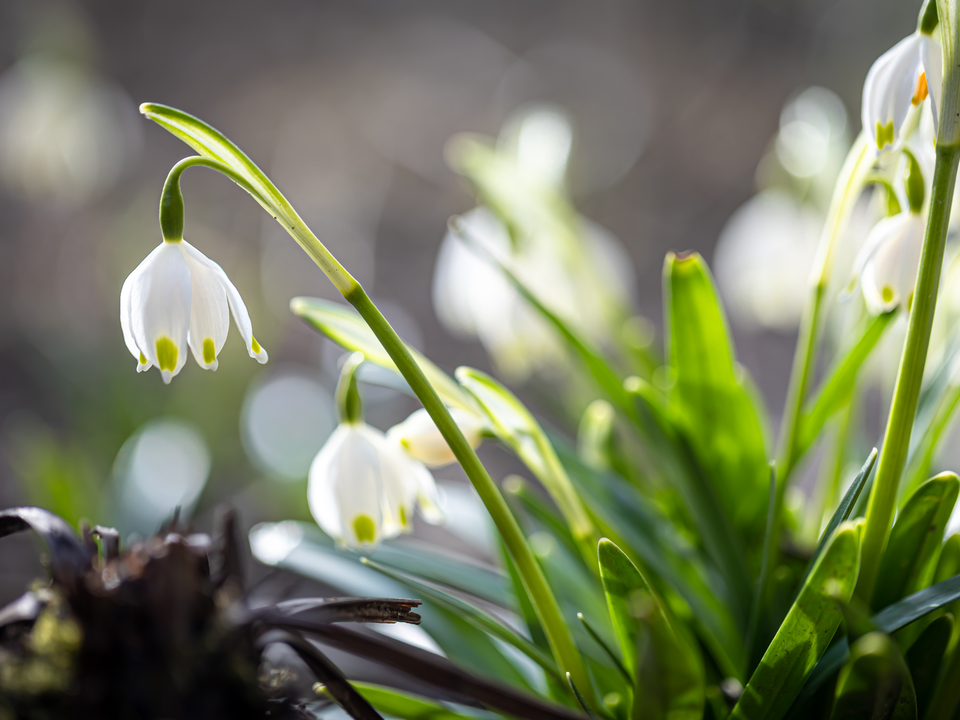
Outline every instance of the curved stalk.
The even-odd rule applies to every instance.
[[[166,237],[168,232],[182,235],[183,219],[183,201],[178,182],[184,170],[195,165],[218,170],[248,191],[288,232],[317,264],[367,323],[429,414],[479,494],[512,556],[522,580],[531,598],[561,672],[569,673],[579,690],[591,704],[595,704],[593,685],[563,617],[556,599],[520,527],[495,483],[462,433],[443,402],[424,374],[407,348],[359,283],[347,272],[299,217],[286,200],[265,176],[257,179],[270,190],[268,198],[243,175],[224,163],[205,157],[191,157],[178,162],[168,175],[161,201],[161,226]]]

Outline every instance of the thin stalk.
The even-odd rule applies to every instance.
[[[178,239],[182,236],[183,218],[183,201],[179,183],[183,171],[192,166],[204,166],[221,172],[249,192],[289,233],[365,320],[429,414],[477,491],[500,532],[532,601],[560,670],[569,673],[578,689],[590,703],[595,703],[595,692],[582,657],[576,647],[552,591],[520,527],[496,485],[407,348],[359,283],[351,276],[303,222],[286,200],[264,175],[263,180],[271,194],[268,198],[242,175],[224,163],[205,157],[189,157],[177,163],[168,175],[161,198],[161,225],[165,238]]]
[[[509,551],[533,603],[559,667],[572,676],[577,688],[592,704],[595,700],[591,683],[581,656],[576,648],[553,593],[520,528],[498,488],[451,416],[448,410],[399,337],[359,284],[344,297],[353,305],[377,337],[429,414],[482,499]]]
[[[882,553],[886,543],[897,500],[899,484],[906,462],[921,389],[938,291],[960,150],[960,144],[937,145],[932,195],[917,282],[907,333],[877,472],[868,504],[861,546],[861,566],[856,595],[866,602],[871,600]]]

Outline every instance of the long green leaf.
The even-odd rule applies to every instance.
[[[821,535],[816,549],[808,564],[803,579],[800,584],[801,588],[821,555],[824,548],[838,526],[848,519],[875,464],[878,454],[877,448],[873,448],[867,459],[842,499],[830,521]]]
[[[816,396],[807,402],[803,410],[797,435],[797,456],[802,455],[814,441],[825,423],[848,399],[859,370],[900,310],[896,309],[873,317],[866,325],[861,335],[843,357],[839,359],[828,373]]]
[[[932,699],[941,667],[954,627],[953,615],[947,614],[940,616],[930,623],[908,650],[905,658],[913,680],[917,699],[917,711],[920,718],[924,718]]]
[[[832,716],[833,720],[915,720],[917,716],[916,697],[908,668],[895,642],[888,636],[879,632],[872,632],[857,640],[852,647],[849,660],[842,670],[837,685],[835,703]]]
[[[713,480],[716,490],[736,524],[762,533],[766,503],[768,458],[763,417],[745,386],[746,371],[737,364],[727,322],[712,278],[702,258],[695,253],[682,257],[669,253],[664,264],[664,297],[667,359],[674,383],[669,394],[669,407],[676,421],[685,428],[697,455]]]
[[[921,485],[901,510],[891,532],[887,547],[881,559],[880,567],[871,605],[876,610],[885,607],[929,585],[933,578],[939,556],[945,528],[960,492],[960,479],[954,473],[944,473]]]
[[[436,701],[420,698],[393,688],[362,682],[350,683],[381,713],[406,720],[494,720],[498,715],[467,706],[458,706],[457,712]]]
[[[461,617],[480,629],[511,645],[534,661],[558,680],[562,679],[553,659],[530,641],[508,626],[492,614],[467,601],[452,595],[441,588],[419,578],[389,568],[364,557],[361,562],[386,576],[411,588],[419,595],[428,597]]]
[[[310,325],[347,350],[364,352],[365,360],[398,373],[398,369],[368,326],[352,308],[330,301],[316,298],[296,297],[290,303],[291,311]],[[469,398],[454,380],[424,356],[408,346],[409,350],[431,384],[447,405],[473,411],[474,407]]]
[[[500,383],[488,375],[472,368],[460,367],[455,374],[462,387],[485,413],[495,435],[516,454],[540,481],[560,510],[584,555],[592,557],[595,532],[591,521],[563,466],[543,429],[526,407]]]
[[[549,435],[558,455],[602,533],[610,538],[640,566],[652,572],[651,582],[663,593],[674,592],[690,607],[692,621],[719,666],[727,676],[737,677],[741,671],[742,640],[730,609],[727,588],[707,558],[683,538],[661,508],[621,477],[611,472],[599,472],[586,467],[568,442],[554,432]]]
[[[950,578],[918,592],[890,606],[873,616],[872,621],[876,628],[884,633],[891,634],[945,606],[960,599],[960,575]],[[849,657],[849,647],[847,641],[843,639],[832,647],[822,658],[798,697],[794,708],[802,706],[803,702],[813,696],[821,686],[839,670]],[[797,718],[792,711],[790,718]]]
[[[598,551],[600,570],[610,614],[619,642],[624,666],[631,675],[637,677],[632,716],[633,720],[696,720],[702,716],[705,700],[704,673],[700,656],[681,625],[675,620],[632,562],[613,542],[605,538],[600,541]]]
[[[457,224],[458,236],[466,243],[471,250],[496,267],[519,293],[556,331],[567,343],[581,361],[596,384],[628,417],[633,417],[635,412],[633,404],[623,387],[622,380],[603,357],[598,350],[594,348],[562,318],[550,309],[506,266],[496,258]]]
[[[838,602],[848,602],[853,593],[858,573],[860,556],[860,526],[848,521],[837,529],[749,681],[731,715],[731,720],[776,720],[784,716],[828,646],[843,617]]]

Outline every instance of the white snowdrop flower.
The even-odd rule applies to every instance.
[[[331,435],[311,464],[308,485],[308,502],[310,510],[320,527],[338,542],[356,549],[371,549],[384,539],[410,531],[414,504],[418,493],[417,469],[395,444],[389,442],[383,433],[361,421],[342,423]]]
[[[198,364],[205,369],[215,370],[218,365],[217,357],[227,337],[231,312],[250,355],[263,364],[268,360],[267,353],[253,336],[250,318],[241,296],[220,266],[184,240],[165,240],[146,257],[124,282],[120,297],[121,328],[127,348],[138,361],[138,373],[157,366],[165,383],[169,383],[185,364],[188,346]]]
[[[905,301],[908,309],[911,303],[919,265],[926,222],[923,214],[906,211],[895,216],[881,220],[870,233],[856,263],[864,297],[868,310],[875,314],[888,311]]]
[[[912,152],[904,151],[907,167],[904,177],[904,192],[908,207],[896,215],[882,220],[871,230],[854,264],[854,284],[859,280],[868,310],[875,314],[888,311],[902,303],[909,311],[912,301],[921,254],[926,225],[924,206],[925,186],[920,164]]]
[[[441,467],[455,462],[455,456],[425,408],[421,408],[412,413],[406,420],[388,430],[387,437],[401,446],[410,456],[431,468]],[[476,414],[457,408],[450,408],[449,412],[471,446],[476,449],[482,441],[482,424]]]
[[[902,128],[911,105],[919,105],[929,94],[935,127],[938,120],[942,74],[942,53],[939,43],[931,35],[918,31],[902,40],[876,60],[868,73],[864,84],[862,102],[862,118],[864,130],[870,134],[878,151],[899,149],[903,141]]]
[[[340,544],[359,550],[371,550],[383,540],[411,531],[413,512],[418,502],[424,520],[434,523],[442,520],[435,481],[429,470],[406,452],[398,442],[362,421],[362,406],[355,375],[357,369],[363,361],[363,353],[356,352],[349,357],[342,368],[337,390],[337,402],[341,423],[328,439],[311,464],[308,476],[308,506],[319,526]]]

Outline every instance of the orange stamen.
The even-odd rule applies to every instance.
[[[926,99],[929,93],[925,71],[919,76],[914,94],[911,103],[916,106],[921,102]]]

